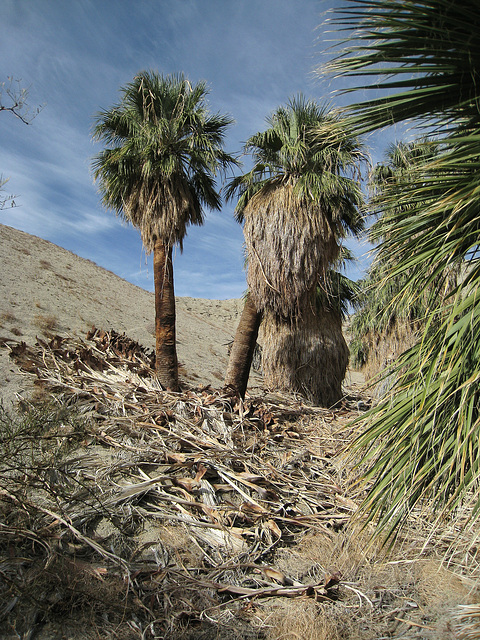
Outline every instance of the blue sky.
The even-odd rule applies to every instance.
[[[138,232],[103,208],[91,172],[91,159],[101,148],[90,139],[95,113],[120,101],[119,88],[132,80],[137,71],[150,68],[164,74],[183,71],[193,83],[205,79],[210,87],[209,104],[211,111],[231,114],[236,122],[227,135],[226,150],[236,154],[250,135],[265,128],[265,117],[298,92],[319,100],[339,104],[330,92],[341,87],[314,74],[324,58],[322,53],[331,43],[323,25],[326,11],[339,2],[332,0],[117,0],[2,0],[0,51],[3,81],[10,75],[29,88],[29,105],[46,105],[28,127],[8,113],[0,113],[1,175],[11,178],[4,189],[15,196],[17,207],[0,211],[0,222],[49,240],[88,259],[147,290],[153,290],[151,259],[147,263]],[[240,297],[246,288],[243,267],[243,237],[241,228],[233,219],[234,202],[225,204],[221,212],[208,213],[204,227],[189,229],[182,254],[176,251],[174,267],[176,295],[218,299]],[[350,275],[356,279],[367,261],[363,258]],[[367,250],[366,244],[354,245],[358,257]],[[378,158],[378,147],[372,148],[373,159]]]

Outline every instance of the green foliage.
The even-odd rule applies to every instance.
[[[382,88],[388,95],[353,105],[350,112],[352,125],[361,133],[413,118],[424,133],[439,146],[434,157],[425,162],[414,162],[401,181],[401,189],[392,184],[383,190],[384,215],[373,234],[379,243],[377,255],[386,279],[397,279],[398,290],[393,299],[393,311],[410,308],[428,291],[422,339],[399,360],[394,371],[397,380],[391,396],[370,413],[363,436],[358,441],[368,463],[367,477],[372,483],[364,507],[378,523],[378,531],[394,537],[411,509],[427,500],[436,508],[450,514],[468,494],[479,489],[478,444],[480,437],[480,360],[478,350],[480,264],[478,260],[480,185],[480,118],[478,91],[480,72],[480,7],[475,0],[352,0],[337,20],[352,37],[330,69],[344,76],[365,76],[369,81],[357,89]],[[452,286],[452,273],[463,273],[458,287]],[[479,517],[478,503],[471,518]],[[450,290],[448,305],[445,297]]]
[[[421,327],[431,305],[442,305],[445,296],[440,294],[437,286],[424,287],[416,298],[405,300],[401,295],[411,275],[411,269],[392,274],[391,260],[387,260],[384,253],[379,252],[375,257],[366,277],[359,283],[356,304],[357,310],[351,322],[352,341],[351,350],[352,363],[356,366],[363,366],[368,362],[371,351],[382,338],[388,340],[388,336],[397,324],[402,324],[406,333],[414,333]],[[384,242],[390,231],[391,220],[407,215],[409,209],[398,205],[399,197],[403,191],[410,188],[411,180],[415,176],[414,167],[425,166],[434,158],[438,150],[438,145],[424,138],[411,143],[398,142],[387,147],[385,161],[376,165],[370,176],[369,185],[372,196],[370,200],[370,209],[376,220],[369,230],[370,240],[374,243]]]
[[[54,492],[58,491],[58,486],[55,487],[55,474],[62,474],[62,465],[72,447],[84,437],[86,426],[85,420],[72,408],[50,403],[25,404],[19,412],[9,411],[0,403],[0,487],[6,489],[12,494],[21,495],[28,484],[49,491],[51,484]],[[69,478],[64,478],[67,487],[71,484]]]
[[[352,252],[344,246],[341,246],[340,255],[335,265],[330,269],[318,284],[315,293],[315,307],[329,310],[334,312],[345,321],[349,314],[351,307],[357,305],[361,289],[359,283],[351,280],[344,273],[347,263],[355,261],[355,259]]]
[[[364,449],[364,460],[370,465],[365,478],[373,484],[363,508],[368,508],[370,520],[377,518],[388,535],[393,535],[413,505],[428,499],[434,513],[452,512],[458,508],[467,494],[478,495],[480,475],[480,407],[478,390],[480,379],[480,308],[478,290],[474,290],[464,298],[458,295],[448,315],[435,331],[426,331],[423,339],[403,355],[397,368],[400,373],[393,398],[387,398],[373,411],[372,418],[356,444],[357,448]],[[480,501],[477,497],[471,514],[474,519],[479,517]]]
[[[219,210],[221,203],[214,176],[237,162],[223,150],[224,137],[227,127],[234,121],[228,116],[209,113],[206,103],[207,87],[203,81],[193,86],[183,74],[163,76],[154,72],[142,71],[131,82],[121,89],[122,97],[121,102],[108,110],[101,111],[97,116],[93,135],[94,139],[105,143],[107,147],[93,159],[94,176],[99,182],[104,204],[131,223],[141,231],[143,243],[147,251],[152,249],[155,237],[162,239],[166,245],[181,244],[189,224],[202,225],[204,219],[203,206]]]
[[[227,199],[238,193],[239,197],[235,212],[239,222],[243,222],[245,206],[256,194],[274,189],[279,186],[293,184],[295,196],[319,203],[325,214],[346,230],[356,234],[363,230],[364,222],[359,212],[363,199],[359,183],[351,177],[359,177],[359,165],[367,160],[359,139],[349,131],[347,125],[333,110],[312,100],[307,100],[300,94],[288,101],[287,105],[279,107],[267,120],[268,127],[266,131],[257,133],[249,138],[244,147],[245,154],[251,154],[254,162],[252,170],[231,180],[226,190]]]
[[[325,72],[355,78],[364,77],[365,84],[355,86],[347,91],[368,91],[382,89],[388,94],[351,105],[349,109],[358,128],[364,131],[370,131],[413,118],[422,126],[428,125],[443,135],[450,123],[456,130],[471,131],[478,126],[478,110],[472,108],[478,101],[478,75],[479,61],[478,48],[479,8],[476,0],[350,0],[349,4],[339,8],[333,21],[342,31],[342,53],[326,67]]]

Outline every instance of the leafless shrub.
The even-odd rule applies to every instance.
[[[13,313],[11,312],[3,312],[0,316],[0,320],[2,323],[2,327],[4,322],[15,322],[17,319]]]
[[[52,267],[51,263],[49,261],[42,259],[39,262],[40,266],[44,269],[50,270]]]

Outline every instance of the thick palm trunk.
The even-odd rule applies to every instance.
[[[343,335],[341,319],[338,314],[321,309],[316,311],[307,306],[301,319],[295,324],[282,320],[270,313],[266,313],[263,325],[262,364],[265,385],[272,389],[298,393],[319,406],[330,407],[337,403],[342,397],[342,383],[345,377],[349,355],[349,350]]]
[[[178,378],[178,363],[176,351],[176,327],[175,304],[172,257],[172,248],[167,246],[160,240],[156,240],[154,247],[154,259],[153,263],[155,296],[155,319],[156,341],[156,374],[161,384],[166,388],[173,391],[179,391]]]
[[[257,310],[251,299],[250,295],[247,295],[244,307],[237,329],[231,351],[225,379],[224,386],[233,390],[239,397],[244,398],[246,390],[261,320],[261,314]]]

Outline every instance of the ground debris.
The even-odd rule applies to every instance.
[[[209,387],[188,387],[178,394],[164,390],[154,376],[154,355],[124,335],[92,328],[86,340],[58,335],[31,345],[7,342],[11,357],[26,374],[34,377],[59,411],[57,420],[40,419],[42,429],[18,428],[4,447],[4,458],[0,463],[0,629],[11,630],[11,637],[27,637],[76,610],[94,629],[91,636],[79,630],[75,637],[180,638],[225,637],[266,637],[268,615],[260,615],[260,603],[292,601],[323,607],[351,596],[363,607],[385,611],[385,587],[377,599],[367,595],[331,561],[319,561],[318,545],[333,549],[362,499],[361,488],[337,461],[352,432],[351,419],[359,414],[356,398],[348,399],[335,409],[320,409],[290,397],[265,392],[242,402]],[[301,545],[307,550],[310,543],[316,549],[302,556],[302,568],[293,569],[292,559]],[[412,629],[430,629],[421,618],[408,622]],[[258,621],[258,635],[252,636],[252,621]]]
[[[276,547],[287,548],[312,531],[328,538],[355,509],[354,501],[337,500],[342,493],[335,470],[327,457],[333,441],[309,434],[307,415],[328,419],[333,414],[277,395],[251,398],[241,403],[211,388],[188,388],[180,393],[165,392],[154,376],[152,354],[125,336],[92,328],[85,341],[70,337],[54,336],[31,347],[23,343],[9,345],[11,357],[26,374],[34,375],[46,393],[61,407],[71,407],[84,420],[81,440],[52,469],[37,461],[36,478],[21,496],[20,481],[11,472],[9,489],[4,491],[2,507],[6,512],[20,505],[27,515],[28,527],[1,526],[0,537],[35,542],[41,551],[40,557],[11,561],[1,569],[10,576],[12,586],[5,591],[4,617],[8,619],[21,606],[16,569],[36,565],[35,576],[48,565],[62,562],[92,585],[118,581],[128,587],[129,598],[147,610],[175,611],[179,604],[171,605],[181,592],[189,616],[200,620],[207,602],[218,610],[261,598],[300,597],[323,601],[337,599],[339,580],[296,579],[271,565]],[[61,438],[57,430],[51,437]],[[69,440],[76,438],[70,429]]]

